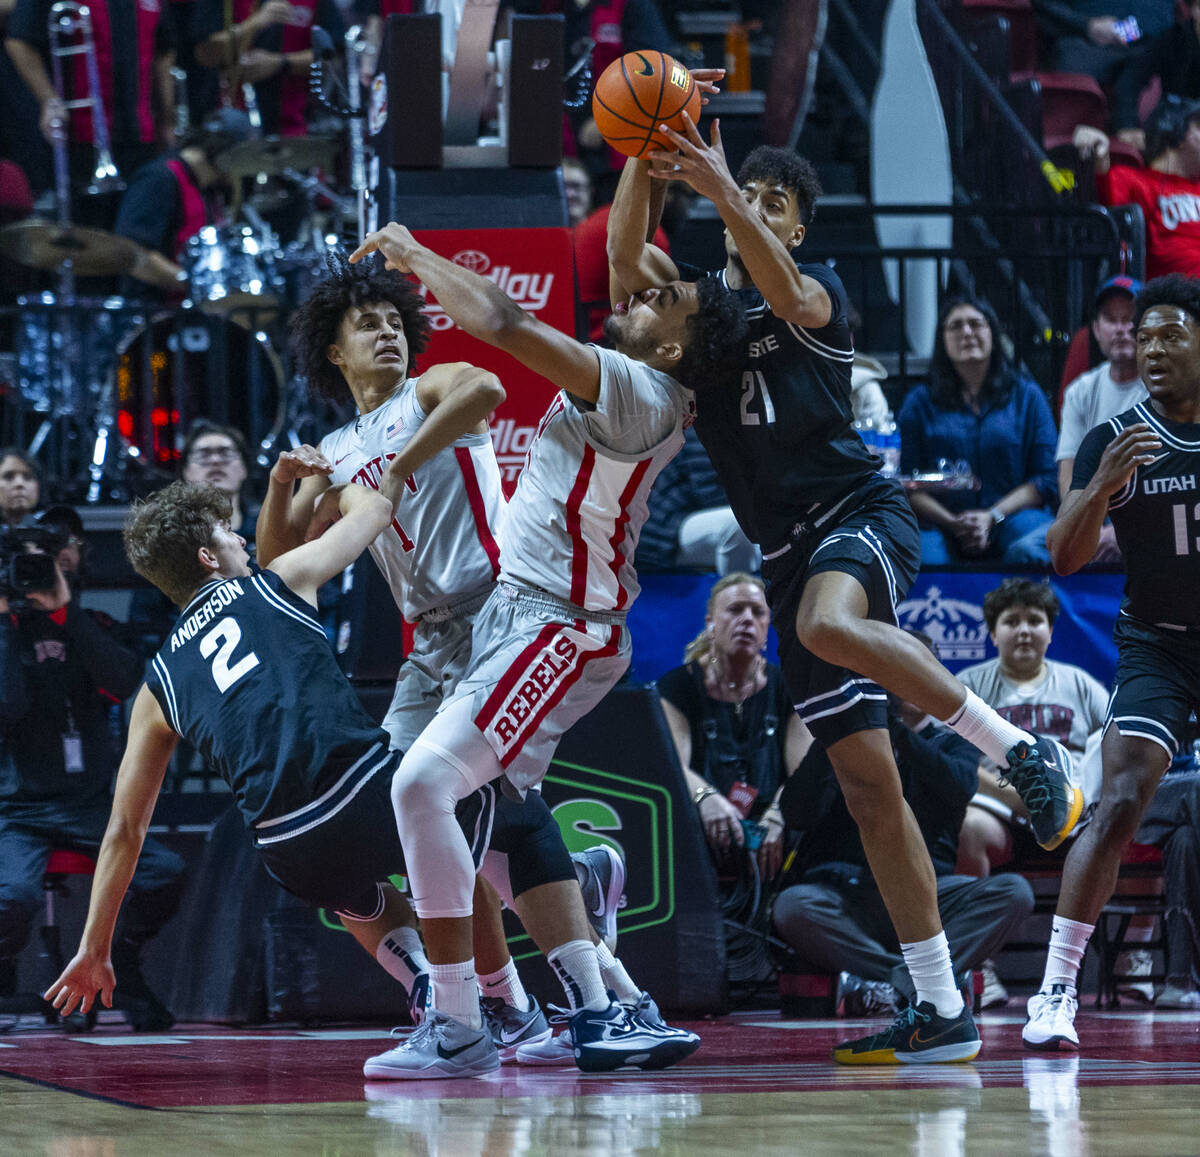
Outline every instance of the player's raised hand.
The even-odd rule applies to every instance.
[[[1147,423],[1136,423],[1124,429],[1105,449],[1090,484],[1099,494],[1109,497],[1124,488],[1136,467],[1153,463],[1162,444],[1157,435]]]
[[[106,1008],[111,1008],[115,981],[115,977],[110,959],[95,957],[80,950],[66,967],[60,976],[42,996],[64,1017],[73,1012],[77,1006],[83,1014],[89,1012],[98,992]]]
[[[696,192],[714,201],[729,195],[737,195],[737,185],[731,173],[724,153],[718,120],[714,119],[710,132],[710,142],[705,142],[694,123],[686,113],[681,114],[685,127],[685,134],[679,134],[664,124],[658,126],[659,134],[669,139],[678,151],[673,153],[655,149],[646,155],[651,161],[650,175],[656,179],[686,181]]]
[[[319,450],[309,444],[303,444],[293,449],[282,452],[271,472],[272,480],[282,484],[292,483],[301,478],[317,475],[327,476],[332,473],[333,466]]]
[[[413,253],[424,249],[407,228],[395,222],[391,222],[381,229],[367,235],[361,244],[349,257],[350,263],[357,263],[374,251],[384,255],[386,268],[405,273],[412,272],[407,260]]]
[[[721,81],[727,72],[724,68],[698,68],[689,70],[697,89],[703,94],[718,95],[720,90],[717,86],[717,82]],[[701,105],[708,103],[707,96],[702,94]]]

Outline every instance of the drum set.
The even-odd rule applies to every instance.
[[[278,350],[286,350],[285,319],[327,273],[326,254],[353,218],[354,204],[303,171],[330,164],[338,143],[325,138],[246,140],[218,158],[218,165],[234,179],[253,174],[284,187],[246,200],[239,222],[205,226],[187,242],[182,260],[189,296],[172,309],[120,296],[99,296],[76,292],[78,281],[127,275],[141,256],[136,243],[106,231],[33,218],[0,229],[0,254],[26,267],[58,274],[59,290],[19,297],[14,326],[15,370],[20,399],[6,437],[26,445],[80,502],[123,499],[175,473],[179,449],[190,425],[199,417],[240,428],[261,466],[268,468],[280,443],[296,444],[330,416],[314,414],[302,382],[289,379]],[[293,240],[285,244],[263,217],[274,207],[301,199],[306,211]]]

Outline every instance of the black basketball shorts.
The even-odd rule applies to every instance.
[[[854,496],[848,513],[838,512],[828,524],[819,526],[798,525],[785,549],[764,552],[763,572],[773,622],[778,636],[780,665],[796,710],[816,739],[827,747],[853,733],[887,726],[887,694],[878,684],[853,671],[818,659],[801,645],[796,635],[795,616],[807,581],[819,574],[834,570],[854,576],[867,594],[869,619],[896,624],[896,606],[906,595],[920,567],[920,538],[916,520],[902,488],[893,481],[875,477]]]
[[[362,921],[378,918],[384,911],[383,883],[406,871],[390,793],[392,779],[404,753],[392,750],[384,764],[372,773],[350,800],[335,813],[296,834],[268,843],[256,837],[255,845],[268,872],[284,889],[311,905],[330,909],[351,919]],[[455,815],[469,844],[475,866],[478,870],[491,838],[497,792],[491,783],[459,802]]]
[[[574,868],[557,822],[538,790],[530,790],[523,801],[515,801],[502,792],[496,793],[491,849],[507,856],[510,885],[514,898],[535,886],[576,879]]]
[[[1175,631],[1147,624],[1122,612],[1117,618],[1114,633],[1118,651],[1118,660],[1105,727],[1114,722],[1122,736],[1144,738],[1162,747],[1169,762],[1178,752],[1181,739],[1186,733],[1189,715],[1193,711],[1200,713],[1200,630]]]

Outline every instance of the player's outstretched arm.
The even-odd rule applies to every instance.
[[[417,381],[416,398],[426,416],[417,431],[401,451],[391,460],[380,485],[380,490],[396,507],[405,483],[414,471],[465,434],[486,432],[488,416],[506,399],[505,391],[494,373],[465,362],[438,364],[424,372]]]
[[[317,497],[329,486],[328,477],[334,467],[317,448],[306,444],[280,454],[270,473],[268,489],[256,521],[256,552],[258,563],[264,567],[281,554],[303,544]]]
[[[1061,575],[1073,573],[1088,563],[1096,552],[1110,499],[1122,489],[1138,466],[1153,462],[1162,442],[1147,423],[1137,423],[1126,428],[1105,447],[1094,472],[1083,488],[1072,489],[1063,501],[1055,520],[1046,533],[1047,546],[1056,572]],[[1095,436],[1102,433],[1102,427],[1090,432],[1081,448],[1077,461],[1094,460]]]
[[[592,403],[599,397],[600,363],[596,351],[547,325],[519,307],[492,282],[436,254],[416,241],[408,229],[394,222],[369,235],[349,259],[354,263],[376,250],[384,255],[387,267],[416,275],[431,291],[444,311],[467,333],[505,351],[554,384]]]
[[[349,483],[327,489],[319,498],[307,531],[310,541],[275,558],[268,568],[279,575],[291,590],[315,607],[317,603],[317,590],[321,585],[353,563],[390,523],[393,516],[393,502],[379,492],[357,484]]]
[[[113,932],[121,904],[133,875],[168,764],[179,737],[169,726],[154,695],[143,685],[134,702],[125,752],[118,773],[110,818],[100,847],[85,926],[78,951],[61,975],[43,995],[65,1016],[77,1007],[87,1013],[99,992],[105,1006],[111,1007],[115,981],[110,956]]]
[[[784,320],[817,329],[829,323],[833,307],[826,289],[817,281],[800,273],[787,247],[769,229],[746,200],[729,169],[721,141],[719,119],[713,121],[708,144],[704,141],[695,125],[684,112],[685,135],[660,125],[659,133],[669,138],[679,151],[675,153],[656,151],[650,153],[652,178],[660,180],[682,180],[714,203],[722,220],[730,232],[749,277],[776,315]],[[798,226],[800,240],[803,236],[803,226]]]
[[[657,226],[665,183],[651,182],[649,161],[629,157],[625,164],[610,211],[607,228],[607,252],[610,268],[610,296],[614,305],[645,289],[665,286],[679,277],[678,268],[669,256],[650,242]]]

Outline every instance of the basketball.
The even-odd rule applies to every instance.
[[[658,125],[665,124],[679,133],[686,131],[681,114],[686,111],[695,124],[699,119],[701,95],[689,71],[671,56],[658,51],[633,51],[611,63],[600,76],[595,87],[592,104],[593,118],[603,138],[613,149],[627,156],[640,157],[656,149],[674,151],[672,143],[656,131]]]

